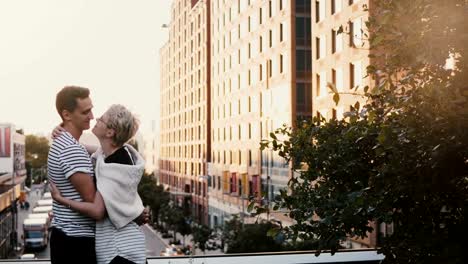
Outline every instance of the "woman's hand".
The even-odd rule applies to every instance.
[[[61,123],[60,125],[56,126],[52,132],[52,139],[55,139],[59,137],[62,133],[66,131],[61,125],[62,125]]]
[[[50,192],[53,199],[58,202],[60,203],[62,197],[60,192],[56,186],[51,182],[50,181],[49,186]]]

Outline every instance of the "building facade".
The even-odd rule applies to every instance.
[[[169,29],[169,41],[160,49],[161,67],[161,101],[159,181],[166,186],[175,199],[188,210],[190,210],[194,219],[201,223],[207,223],[208,200],[207,179],[203,176],[207,175],[207,162],[210,158],[210,75],[210,37],[209,33],[210,23],[210,0],[174,0],[171,10],[171,21],[169,25],[163,25]]]
[[[269,151],[260,151],[260,143],[262,139],[267,139],[270,133],[284,124],[293,127],[297,118],[311,116],[311,32],[310,1],[292,0],[230,0],[230,1],[211,1],[212,36],[211,63],[211,129],[212,155],[208,165],[209,183],[209,214],[211,227],[222,224],[233,214],[240,214],[244,221],[248,221],[246,209],[249,197],[264,198],[264,202],[268,202],[280,189],[285,187],[291,172],[288,165],[279,156]]]
[[[372,13],[372,2],[368,0],[314,0],[312,7],[312,33],[313,37],[312,50],[313,87],[312,91],[313,99],[313,114],[329,120],[334,118],[342,119],[344,113],[356,108],[365,104],[364,87],[373,85],[373,81],[367,76],[366,67],[373,63],[369,57],[370,49],[365,25]],[[390,230],[386,224],[369,223],[376,230],[363,239],[357,238],[351,238],[343,245],[348,248],[377,247],[377,234],[385,235],[385,230]],[[337,105],[334,101],[329,84],[333,85],[340,94],[340,99]]]
[[[0,225],[1,229],[0,236],[0,258],[8,258],[12,252],[18,245],[18,240],[17,231],[18,226],[17,219],[17,202],[21,191],[24,186],[24,182],[26,178],[25,155],[25,136],[17,132],[13,124],[4,123],[0,125]]]
[[[369,46],[365,36],[365,23],[368,19],[369,13],[362,7],[369,4],[369,0],[314,0],[312,7],[312,33],[314,38],[312,43],[313,93],[313,109],[314,115],[321,116],[326,119],[343,118],[343,114],[351,109],[358,102],[362,106],[366,99],[362,96],[364,87],[371,84],[369,78],[365,78],[366,74],[366,68],[369,64]],[[340,100],[337,105],[333,99],[333,94],[328,84],[332,84],[340,94]],[[340,26],[343,32],[340,34]]]

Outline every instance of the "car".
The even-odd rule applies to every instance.
[[[160,255],[163,256],[179,256],[184,255],[181,249],[177,247],[173,244],[167,247],[163,250],[162,251]]]
[[[36,259],[35,254],[29,253],[25,254],[24,254],[19,258],[21,259],[28,260],[32,260]]]

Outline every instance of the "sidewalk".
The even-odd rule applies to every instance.
[[[203,253],[204,252],[197,248],[195,250],[195,254],[193,255],[222,255],[226,254],[222,252],[221,249],[211,250],[207,250]],[[157,236],[167,245],[165,246],[170,246],[170,240],[175,240],[172,238],[163,238],[161,233],[157,230],[154,229],[151,225],[147,225],[154,233]],[[192,237],[193,236],[189,235],[185,237],[185,245],[190,245],[193,249],[193,244]],[[176,240],[180,240],[181,244],[179,245],[174,245],[177,247],[183,247],[184,240],[182,236],[178,233],[176,235]]]

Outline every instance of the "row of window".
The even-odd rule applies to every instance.
[[[172,115],[174,116],[170,117],[166,114],[162,116],[161,123],[161,127],[165,130],[176,128],[179,128],[188,124],[199,123],[202,121],[206,120],[205,106],[201,106],[199,107],[193,108],[190,110],[182,112],[177,115]]]
[[[222,151],[213,151],[212,154],[212,162],[214,163],[225,164],[229,164],[246,165],[251,166],[255,164],[257,159],[252,156],[256,153],[251,150],[241,151],[243,150],[226,150]]]
[[[327,2],[331,3],[330,4],[330,14],[333,15],[338,13],[342,11],[344,5],[346,4],[351,5],[358,1],[354,0],[330,0],[332,1],[326,0],[315,0],[315,22],[319,22],[325,19],[327,11],[326,12],[327,6]]]
[[[185,180],[184,177],[180,177],[172,175],[168,175],[164,173],[160,173],[160,178],[162,182],[163,183],[176,188],[187,193],[192,193],[203,197],[207,197],[207,184],[197,181],[195,181],[191,180],[190,186],[189,184],[185,184]]]
[[[336,89],[339,91],[344,91],[344,76],[342,67],[339,67],[331,69],[331,79],[327,79],[327,72],[323,71],[316,74],[316,87],[315,85],[316,93],[316,97],[320,97],[329,94],[327,83],[329,82],[335,85]],[[349,64],[349,89],[354,89],[362,85],[363,74],[362,63],[361,61],[356,61]]]
[[[162,129],[161,137],[161,141],[164,144],[177,143],[181,142],[194,141],[206,140],[206,136],[204,132],[204,128],[205,126],[203,124],[203,129],[201,125],[197,125],[190,128],[184,129],[178,129],[177,131],[167,132],[166,133],[167,129]]]
[[[265,76],[272,78],[274,74],[283,74],[285,69],[285,60],[283,54],[279,54],[276,61],[272,58],[268,59],[265,63],[260,63],[258,67],[254,67],[249,69],[243,73],[238,73],[237,78],[227,77],[223,80],[219,81],[223,83],[214,84],[213,86],[216,87],[212,94],[218,97],[223,97],[227,94],[231,94],[233,90],[233,87],[235,87],[239,90],[253,86],[262,82],[266,80]],[[298,60],[298,62],[302,62],[302,60]]]
[[[361,47],[363,44],[363,31],[362,26],[363,22],[361,17],[353,20],[349,22],[349,46],[354,47]],[[343,49],[344,44],[343,39],[343,35],[346,33],[338,33],[338,29],[331,29],[331,38],[330,53],[333,54],[341,52]],[[327,35],[321,35],[316,37],[315,44],[315,59],[321,59],[327,56]]]
[[[217,129],[213,129],[212,138],[213,142],[220,141],[224,141],[228,140],[231,141],[233,140],[233,136],[239,140],[248,139],[252,139],[252,125],[253,124],[249,123],[247,124],[231,125],[227,127],[222,127],[224,128],[218,127]],[[244,131],[245,134],[243,134],[243,131],[244,125],[247,131]],[[244,137],[242,136],[245,135]]]
[[[246,9],[251,5],[250,0],[246,4],[246,0],[238,0],[236,5],[234,5],[226,9],[227,13],[220,9],[220,1],[212,1],[212,13],[215,15],[223,12],[220,16],[216,19],[216,29],[219,33],[221,27],[225,29],[226,24],[230,23],[235,20],[238,15],[247,11]],[[252,15],[252,17],[256,22],[258,19],[258,24],[261,25],[264,21],[264,17],[268,16],[270,18],[276,15],[276,12],[279,12],[285,8],[287,0],[268,0],[267,6],[265,9],[262,5],[259,9],[257,14]],[[226,3],[221,3],[224,7],[225,4]]]
[[[162,92],[161,97],[165,99],[165,103],[161,109],[164,117],[165,116],[175,112],[187,109],[188,107],[195,106],[198,104],[204,103],[206,99],[206,95],[201,88],[197,88],[194,90],[188,92],[186,91],[188,86],[184,85],[182,87],[179,83],[177,91],[175,86]]]
[[[177,161],[162,160],[160,166],[161,170],[166,171],[174,171],[172,172],[188,175],[198,176],[202,176],[204,170],[206,169],[202,166],[204,166],[202,162]]]

